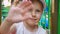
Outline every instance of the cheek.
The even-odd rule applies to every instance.
[[[41,15],[42,14],[36,14],[36,17],[40,19]]]

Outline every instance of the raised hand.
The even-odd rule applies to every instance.
[[[30,17],[26,15],[25,14],[29,11],[27,10],[32,9],[32,5],[31,1],[27,1],[17,4],[17,6],[11,6],[10,10],[6,19],[10,22],[15,23],[22,21],[23,21],[28,18]]]

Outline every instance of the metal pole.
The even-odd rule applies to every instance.
[[[59,5],[58,10],[58,34],[60,34],[60,0],[57,2],[59,2],[58,5],[59,3],[58,7]]]

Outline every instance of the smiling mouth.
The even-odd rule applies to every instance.
[[[34,22],[37,22],[37,19],[30,19]]]

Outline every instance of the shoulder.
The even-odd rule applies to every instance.
[[[23,26],[23,22],[18,22],[20,23],[16,23],[16,28],[21,28]]]
[[[11,27],[10,29],[16,28],[14,29],[21,28],[23,26],[23,22],[18,22],[20,23],[14,23]]]
[[[39,27],[40,32],[43,34],[47,34],[47,31],[41,27]]]
[[[21,22],[17,23],[15,23],[11,26],[10,31],[9,33],[14,34],[18,31],[16,30],[20,30],[22,27],[23,23]]]
[[[15,23],[9,28],[11,29],[15,29],[20,27],[24,24],[21,22],[17,23]]]
[[[24,28],[23,23],[24,22],[19,22],[21,23],[16,24],[16,34],[19,34],[23,32],[23,26]]]

